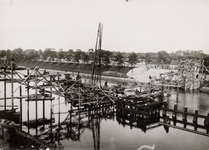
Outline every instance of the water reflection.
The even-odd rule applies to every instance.
[[[159,123],[160,119],[160,117],[158,116],[151,118],[148,119],[144,118],[141,117],[133,114],[133,115],[128,116],[127,114],[123,113],[120,112],[122,111],[117,111],[116,109],[116,120],[117,120],[120,125],[121,123],[124,127],[126,126],[130,126],[130,129],[135,128],[139,128],[144,132],[148,131],[147,130],[155,128],[161,126]]]
[[[40,133],[38,136],[38,138],[43,140],[48,143],[53,143],[60,148],[61,146],[62,148],[62,141],[67,139],[71,139],[73,141],[80,141],[80,139],[85,129],[88,129],[92,131],[92,136],[95,150],[99,150],[100,148],[100,128],[101,120],[104,119],[110,119],[114,120],[114,106],[112,105],[104,105],[104,106],[92,108],[87,108],[70,110],[69,114],[68,115],[63,122],[62,122],[58,125],[52,126],[51,130],[49,125],[44,131],[40,131]]]
[[[105,105],[97,108],[93,108],[73,109],[70,104],[65,104],[65,98],[60,98],[61,105],[58,105],[58,101],[56,96],[53,106],[54,110],[53,114],[54,120],[50,120],[50,106],[51,106],[50,102],[46,102],[45,111],[46,115],[49,119],[45,124],[36,126],[32,129],[28,130],[29,133],[34,135],[47,143],[53,143],[61,149],[64,148],[64,149],[70,145],[74,145],[79,142],[79,149],[85,149],[86,146],[84,141],[82,141],[82,137],[85,137],[87,131],[91,131],[91,134],[87,136],[88,141],[93,141],[92,145],[88,146],[88,148],[93,149],[101,149],[105,147],[102,143],[106,143],[110,139],[114,145],[113,147],[120,149],[122,144],[127,142],[126,134],[121,141],[120,133],[112,131],[115,129],[111,128],[106,129],[103,132],[109,133],[114,132],[116,137],[108,137],[108,140],[104,140],[101,136],[102,125],[104,125],[104,120],[111,121],[111,126],[115,125],[117,129],[121,127],[128,128],[127,132],[125,132],[129,134],[130,141],[139,136],[143,136],[143,139],[147,141],[151,141],[156,144],[156,148],[161,144],[163,144],[158,141],[153,141],[153,135],[157,132],[159,137],[157,138],[161,140],[161,135],[165,136],[164,139],[163,145],[167,145],[171,140],[177,140],[178,134],[186,134],[183,132],[174,130],[177,133],[172,133],[172,129],[169,125],[177,125],[181,124],[185,128],[191,125],[183,123],[183,120],[176,121],[172,120],[169,124],[165,119],[166,126],[158,123],[163,120],[159,118],[143,119],[139,117],[128,116],[124,114],[119,113],[113,106],[109,105]],[[194,113],[197,108],[200,114],[206,115],[208,110],[209,105],[208,98],[208,94],[200,93],[195,91],[193,92],[188,92],[180,91],[178,94],[179,98],[176,102],[176,95],[172,94],[168,101],[168,108],[173,109],[174,103],[178,102],[177,103],[178,110],[184,110],[184,106],[186,105],[188,109],[188,112],[192,112]],[[29,104],[30,110],[30,120],[36,117],[34,105],[36,103],[32,102]],[[23,102],[23,121],[27,120],[27,115],[26,110],[27,106],[27,102]],[[41,102],[38,102],[38,118],[42,117],[43,111],[42,109],[43,107]],[[190,139],[196,136],[194,134],[188,134],[185,138]],[[19,106],[19,102],[15,100],[15,105]],[[194,130],[198,130],[199,126],[194,126]],[[10,90],[7,90],[7,95],[11,95]],[[27,129],[24,125],[22,130],[27,131]],[[208,141],[201,137],[200,137],[201,141]],[[192,121],[194,118],[188,118],[188,121]],[[18,85],[14,84],[14,89],[16,89]],[[18,96],[20,94],[16,92],[14,96]],[[137,140],[135,148],[139,146]],[[12,102],[8,99],[7,103],[9,104]],[[170,119],[172,119],[172,114],[169,114]],[[59,122],[58,119],[59,114],[61,118]],[[143,134],[137,131],[141,131],[147,134]],[[180,143],[183,148],[184,142]],[[3,87],[1,85],[0,89],[3,91]],[[169,135],[163,135],[165,133],[169,133]],[[169,137],[169,141],[165,138],[165,137]],[[63,113],[68,111],[70,109],[69,113]],[[133,129],[136,133],[131,132]],[[153,134],[149,134],[148,130]],[[141,142],[140,144],[142,145],[145,143]],[[203,142],[203,146],[207,144]],[[175,92],[175,89],[170,90]],[[73,141],[73,144],[68,141]],[[118,139],[120,139],[118,143],[117,142]],[[160,129],[162,128],[164,132]]]

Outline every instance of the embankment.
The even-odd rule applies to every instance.
[[[20,60],[22,61],[18,61],[15,63],[19,66],[33,67],[38,66],[41,68],[45,69],[58,70],[62,71],[77,72],[88,74],[91,74],[92,72],[92,65],[90,64],[83,64],[71,63],[53,62],[48,62],[36,61],[32,61]],[[134,67],[118,66],[112,66],[108,65],[110,66],[101,66],[101,75],[110,76],[118,77],[122,77],[126,78],[127,76],[127,72],[128,72]]]

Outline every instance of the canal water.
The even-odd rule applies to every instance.
[[[79,125],[73,127],[74,135],[67,138],[64,138],[59,141],[59,144],[63,146],[63,149],[70,150],[91,150],[95,149],[106,150],[136,150],[141,148],[145,150],[150,148],[145,147],[152,147],[156,150],[209,150],[209,137],[177,129],[170,127],[168,132],[161,126],[157,123],[153,125],[148,125],[147,130],[140,128],[121,123],[118,119],[119,116],[115,115],[110,117],[93,117],[92,121],[89,126],[86,125],[89,116],[82,116],[82,114],[78,114],[80,115],[75,115],[71,118],[74,123],[79,123]],[[176,102],[179,110],[184,110],[184,106],[187,106],[189,112],[194,112],[197,108],[200,114],[206,115],[209,111],[209,94],[201,93],[197,91],[180,91],[178,94],[178,102],[176,99],[176,93],[174,89],[168,91],[171,92],[171,96],[164,99],[168,101],[168,107],[172,109]],[[70,117],[68,111],[70,108],[70,104],[66,104],[64,98],[53,95],[56,99],[52,102],[55,121],[54,125],[58,123],[58,112],[61,112],[61,122]],[[36,119],[35,109],[35,102],[29,102],[30,114],[29,119]],[[23,101],[23,121],[27,121],[27,102]],[[42,102],[38,102],[38,118],[42,118],[43,110]],[[50,102],[46,102],[45,108],[46,116],[48,119],[50,115]],[[0,89],[0,98],[4,98],[4,89],[3,82],[1,82]],[[7,86],[6,90],[7,96],[11,96],[11,84],[7,82]],[[19,84],[14,84],[14,90],[16,90],[13,96],[19,96]],[[19,100],[14,98],[14,105],[18,105],[19,109]],[[35,130],[30,128],[30,133],[35,135]],[[27,93],[25,88],[23,85],[23,96]],[[0,100],[0,105],[4,104],[4,100]],[[7,100],[7,104],[11,104],[11,100]],[[27,131],[27,127],[23,127],[23,130]],[[31,90],[30,94],[34,94],[35,92]],[[192,120],[192,117],[187,119]],[[205,120],[200,120],[201,123]],[[0,109],[4,109],[1,106]]]

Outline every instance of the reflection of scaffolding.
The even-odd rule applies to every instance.
[[[152,118],[145,118],[141,115],[136,114],[132,113],[134,114],[130,114],[122,113],[119,109],[119,112],[117,108],[116,119],[118,122],[118,123],[123,125],[124,126],[128,125],[132,130],[133,126],[135,128],[139,128],[143,131],[146,132],[147,130],[155,128],[161,126],[160,122],[159,124],[160,117],[158,113],[157,113],[154,115],[152,115]]]
[[[114,106],[112,105],[105,105],[102,107],[97,107],[91,108],[89,107],[87,108],[70,110],[68,115],[64,121],[59,123],[61,124],[52,126],[52,134],[48,133],[49,129],[46,128],[42,133],[38,135],[39,139],[41,139],[47,142],[50,142],[51,137],[52,138],[54,142],[58,142],[58,145],[61,145],[61,141],[65,140],[66,139],[70,139],[73,141],[80,141],[81,136],[85,130],[86,129],[90,129],[92,132],[94,147],[95,150],[99,150],[100,148],[100,124],[102,119],[114,119]]]
[[[92,132],[93,136],[94,148],[96,150],[100,150],[100,117],[98,116],[94,116],[93,120],[92,121]]]

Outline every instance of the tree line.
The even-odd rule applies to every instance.
[[[112,62],[116,65],[121,66],[125,64],[125,62],[132,66],[136,65],[139,61],[143,61],[147,64],[151,63],[154,61],[160,64],[170,64],[172,60],[181,61],[181,60],[192,59],[204,59],[207,64],[209,59],[209,55],[202,52],[204,51],[200,50],[198,51],[190,50],[180,50],[175,52],[169,53],[165,52],[167,51],[162,50],[156,53],[151,52],[145,53],[137,53],[133,52],[129,53],[123,52],[117,52],[105,50],[101,50],[101,63],[106,66],[111,64]],[[56,50],[52,48],[46,48],[43,52],[43,50],[28,49],[24,50],[20,48],[17,48],[13,50],[0,50],[0,58],[14,59],[16,61],[24,60],[37,61],[57,61],[64,62],[62,61],[77,63],[92,63],[94,59],[94,57],[98,57],[99,56],[95,56],[95,52],[94,49],[90,49],[86,52],[83,51],[79,49],[73,50],[74,49],[70,49],[67,51],[63,51],[62,49]]]

